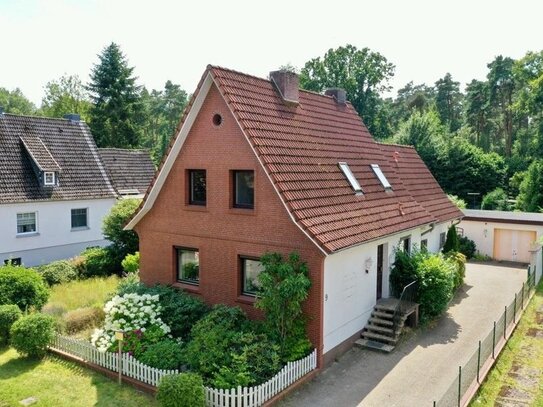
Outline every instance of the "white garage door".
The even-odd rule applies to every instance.
[[[494,240],[493,257],[498,260],[510,261],[526,263],[530,263],[530,250],[531,246],[536,239],[536,231],[528,231],[504,229],[494,229]]]

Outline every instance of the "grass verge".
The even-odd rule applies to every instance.
[[[543,407],[543,356],[543,341],[541,337],[543,333],[543,283],[541,281],[534,296],[514,333],[499,356],[497,361],[473,400],[470,406],[495,406],[500,399],[515,400],[526,405]]]
[[[82,407],[89,406],[105,407],[116,406],[133,407],[158,405],[153,398],[126,385],[119,386],[117,383],[98,373],[93,372],[76,364],[51,355],[46,356],[43,360],[35,360],[19,357],[16,351],[11,348],[3,347],[0,351],[0,407],[20,406],[19,402],[30,397],[35,397],[38,401],[32,406],[71,407],[75,406]]]

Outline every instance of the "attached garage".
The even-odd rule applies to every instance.
[[[505,229],[495,228],[494,233],[493,258],[496,260],[526,263],[530,263],[531,259],[531,251],[532,245],[536,242],[537,236],[537,231]]]

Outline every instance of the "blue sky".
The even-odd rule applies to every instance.
[[[324,54],[326,50],[350,43],[360,48],[368,47],[381,53],[396,66],[396,74],[391,83],[396,90],[409,81],[433,83],[447,72],[463,84],[474,78],[482,79],[486,73],[486,64],[499,54],[519,58],[529,50],[543,50],[542,2],[534,0],[498,1],[479,0],[341,1],[222,1],[210,0],[206,1],[50,0],[0,0],[0,87],[11,89],[18,87],[37,105],[41,100],[45,83],[66,74],[77,74],[85,81],[101,50],[112,41],[119,43],[141,83],[149,88],[162,88],[168,78],[192,93],[207,63],[212,63],[259,76],[266,76],[268,72],[288,63],[301,67],[307,60]]]

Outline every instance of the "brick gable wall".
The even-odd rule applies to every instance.
[[[322,358],[322,323],[323,301],[322,275],[324,255],[300,230],[291,219],[216,87],[213,84],[177,159],[152,208],[135,228],[140,238],[141,268],[141,280],[147,284],[176,282],[176,267],[175,246],[197,248],[200,252],[200,285],[196,288],[178,283],[177,285],[201,297],[209,304],[239,305],[253,318],[262,318],[261,313],[255,309],[247,297],[241,296],[240,255],[260,257],[265,251],[275,251],[287,254],[296,250],[308,264],[312,285],[311,292],[304,309],[309,318],[309,336]],[[255,210],[249,210],[232,208],[232,170],[255,170]],[[187,169],[205,169],[207,173],[207,207],[188,206],[187,201]],[[211,122],[214,113],[220,113],[224,119],[218,128]]]

